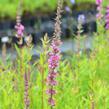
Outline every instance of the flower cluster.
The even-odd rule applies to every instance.
[[[24,27],[22,24],[17,24],[15,27],[15,28],[17,31],[16,37],[18,38],[22,38],[23,37]]]
[[[60,51],[59,47],[61,43],[61,41],[56,39],[53,39],[51,46],[52,50],[49,54],[48,64],[49,66],[49,74],[47,78],[47,83],[50,87],[51,88],[47,90],[47,94],[51,96],[50,97],[48,101],[51,106],[55,106],[55,102],[53,98],[53,95],[57,94],[56,93],[55,89],[54,91],[54,86],[58,85],[57,84],[56,78],[58,73],[57,71],[58,65],[59,67],[60,55]]]
[[[17,32],[16,31],[16,36],[19,40],[20,39],[22,38],[24,34],[23,35],[24,31],[24,27],[21,23],[21,13],[22,5],[22,1],[19,1],[19,5],[16,19],[16,23],[15,28]]]
[[[109,30],[109,6],[107,6],[106,11],[106,29]]]
[[[96,16],[99,21],[103,16],[102,11],[102,0],[96,0],[97,10],[98,12]]]

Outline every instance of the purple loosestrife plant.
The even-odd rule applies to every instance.
[[[26,69],[27,69],[26,65],[29,66],[28,64],[29,64],[31,57],[32,56],[24,57],[28,54],[26,54],[26,50],[30,50],[22,46],[23,44],[24,31],[24,27],[21,23],[21,14],[22,4],[22,0],[19,1],[19,6],[17,14],[16,23],[15,27],[16,31],[16,36],[18,40],[17,44],[18,44],[19,47],[21,47],[21,49],[19,49],[20,53],[18,56],[19,56],[18,62],[21,62],[19,63],[20,65],[20,69],[21,77],[24,77],[23,81],[24,79],[24,101],[25,109],[29,109],[30,104],[29,93],[29,85],[30,73],[26,73],[29,72],[29,67],[27,72]],[[27,37],[26,40],[27,46],[29,47],[31,40],[31,39]]]
[[[106,30],[109,30],[109,6],[107,6],[106,11]]]
[[[50,89],[47,90],[47,94],[51,95],[50,96],[49,100],[48,101],[51,107],[51,109],[52,109],[53,106],[55,106],[55,102],[53,98],[53,95],[57,93],[56,92],[54,89],[54,86],[58,85],[57,84],[56,78],[58,73],[57,71],[58,65],[59,67],[60,55],[60,51],[59,47],[61,43],[59,39],[55,38],[57,39],[54,38],[52,41],[51,48],[52,50],[49,54],[48,64],[49,66],[49,73],[47,79],[47,83],[49,87],[50,85]]]
[[[102,9],[103,8],[102,5],[102,0],[96,0],[97,9],[98,13],[97,12],[96,18],[99,20],[103,18]]]
[[[56,78],[58,74],[58,72],[59,62],[61,58],[60,53],[60,48],[59,48],[61,44],[60,38],[61,34],[61,26],[60,28],[61,23],[60,18],[61,20],[62,5],[62,1],[60,0],[58,2],[57,14],[55,15],[57,15],[55,20],[56,20],[54,31],[53,39],[51,43],[51,52],[48,53],[49,57],[48,61],[49,73],[47,79],[47,84],[49,87],[48,91],[47,89],[47,94],[49,95],[49,99],[48,102],[51,107],[51,109],[53,109],[53,108],[56,104],[54,98],[55,93],[56,95],[56,90],[54,88],[57,84]]]
[[[16,33],[16,37],[20,40],[23,38],[24,34],[24,27],[21,23],[21,16],[19,12],[16,19],[16,26],[15,24]]]
[[[21,11],[22,7],[21,9],[22,5],[22,0],[20,0],[19,3],[19,5],[16,19],[16,23],[15,27],[16,31],[16,37],[18,40],[17,44],[21,47],[23,45],[23,41],[24,31],[25,28],[24,27],[21,23]]]

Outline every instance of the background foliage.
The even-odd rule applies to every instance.
[[[27,11],[28,13],[28,11],[34,13],[35,11],[36,13],[38,9],[39,12],[39,10],[43,12],[47,12],[51,11],[50,12],[56,9],[56,2],[58,1],[54,0],[24,0],[23,3],[23,11]],[[18,6],[18,1],[16,0],[0,0],[0,17],[2,18],[7,16],[13,18],[15,18],[16,14],[16,10]],[[77,4],[78,3],[88,2],[91,3],[95,3],[95,0],[75,0]],[[69,3],[67,4],[70,4],[70,0],[66,1]],[[106,5],[106,1],[104,1],[104,5]]]

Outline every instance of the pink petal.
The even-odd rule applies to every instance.
[[[55,106],[55,102],[51,97],[48,101],[48,102],[51,106]]]
[[[52,89],[50,89],[45,92],[50,95],[52,94],[53,95],[57,94],[56,93],[56,91]]]

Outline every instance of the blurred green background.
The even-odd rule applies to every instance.
[[[23,11],[27,12],[31,12],[33,13],[38,11],[38,12],[42,11],[40,12],[47,12],[52,11],[56,9],[57,0],[23,0]],[[18,0],[0,0],[0,18],[3,18],[9,16],[7,17],[15,18],[16,14],[16,10],[18,6]],[[95,3],[95,0],[75,0],[75,3],[80,3],[87,2],[92,3],[90,2]],[[64,0],[69,3],[67,4],[70,5],[71,5],[70,0]],[[107,0],[105,0],[104,2],[104,6],[107,2]]]

